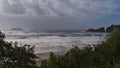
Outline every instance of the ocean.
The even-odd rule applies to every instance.
[[[106,34],[107,33],[98,33],[88,32],[77,30],[2,30],[3,34],[4,32],[6,36],[5,40],[9,42],[11,41],[14,42],[18,42],[18,46],[19,44],[20,46],[26,44],[30,45],[35,46],[35,53],[39,53],[54,52],[58,52],[67,51],[74,46],[79,46],[81,48],[86,47],[88,45],[98,44],[99,43],[105,38]]]

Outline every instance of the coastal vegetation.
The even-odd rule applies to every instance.
[[[92,45],[94,46],[88,45],[88,46],[81,49],[77,46],[75,46],[64,54],[60,55],[56,55],[53,53],[51,53],[48,59],[44,59],[40,61],[40,66],[37,66],[36,62],[36,58],[37,58],[34,52],[34,46],[26,45],[24,45],[18,46],[17,43],[8,42],[4,41],[5,37],[5,36],[1,31],[0,34],[0,68],[120,68],[120,29],[115,29],[107,35],[104,41],[103,40],[100,44]],[[101,29],[103,29],[102,27]]]
[[[8,42],[4,41],[5,36],[1,31],[0,34],[0,68],[37,68],[37,67],[36,63],[35,58],[37,58],[35,54],[34,53],[34,47],[30,46],[31,45],[26,45],[18,46],[17,43]]]
[[[59,56],[61,55],[54,55],[54,53],[51,53],[49,58],[45,60],[42,60],[40,68],[120,68],[120,31],[119,29],[115,29],[113,32],[109,33],[105,41],[104,41],[100,44],[94,45],[94,47],[89,46],[84,48],[85,49],[78,49],[80,48],[76,46],[68,51],[68,52],[63,55]]]

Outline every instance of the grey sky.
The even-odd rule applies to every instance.
[[[17,27],[26,28],[43,29],[82,29],[89,26],[90,23],[92,26],[91,22],[95,22],[94,21],[104,17],[106,16],[119,14],[120,13],[115,11],[120,8],[118,1],[119,0],[0,0],[0,27],[3,28],[8,28]]]

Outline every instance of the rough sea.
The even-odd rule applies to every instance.
[[[39,53],[52,52],[59,52],[66,51],[73,47],[73,45],[75,46],[79,46],[81,48],[86,47],[88,45],[97,44],[101,42],[104,38],[106,34],[107,33],[96,33],[88,32],[77,30],[2,30],[3,34],[4,32],[6,36],[6,39],[5,40],[10,42],[10,41],[14,42],[18,42],[18,45],[22,45],[27,44],[36,46],[35,47],[35,53]]]

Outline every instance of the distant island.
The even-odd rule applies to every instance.
[[[23,30],[25,29],[19,28],[13,28],[10,30],[17,30],[18,31]]]
[[[91,28],[86,31],[88,32],[105,32],[105,28],[103,27],[97,29]]]
[[[103,27],[95,29],[94,28],[90,28],[86,31],[89,32],[111,32],[115,29],[120,29],[120,25],[112,25],[110,26],[106,27],[108,28]]]

